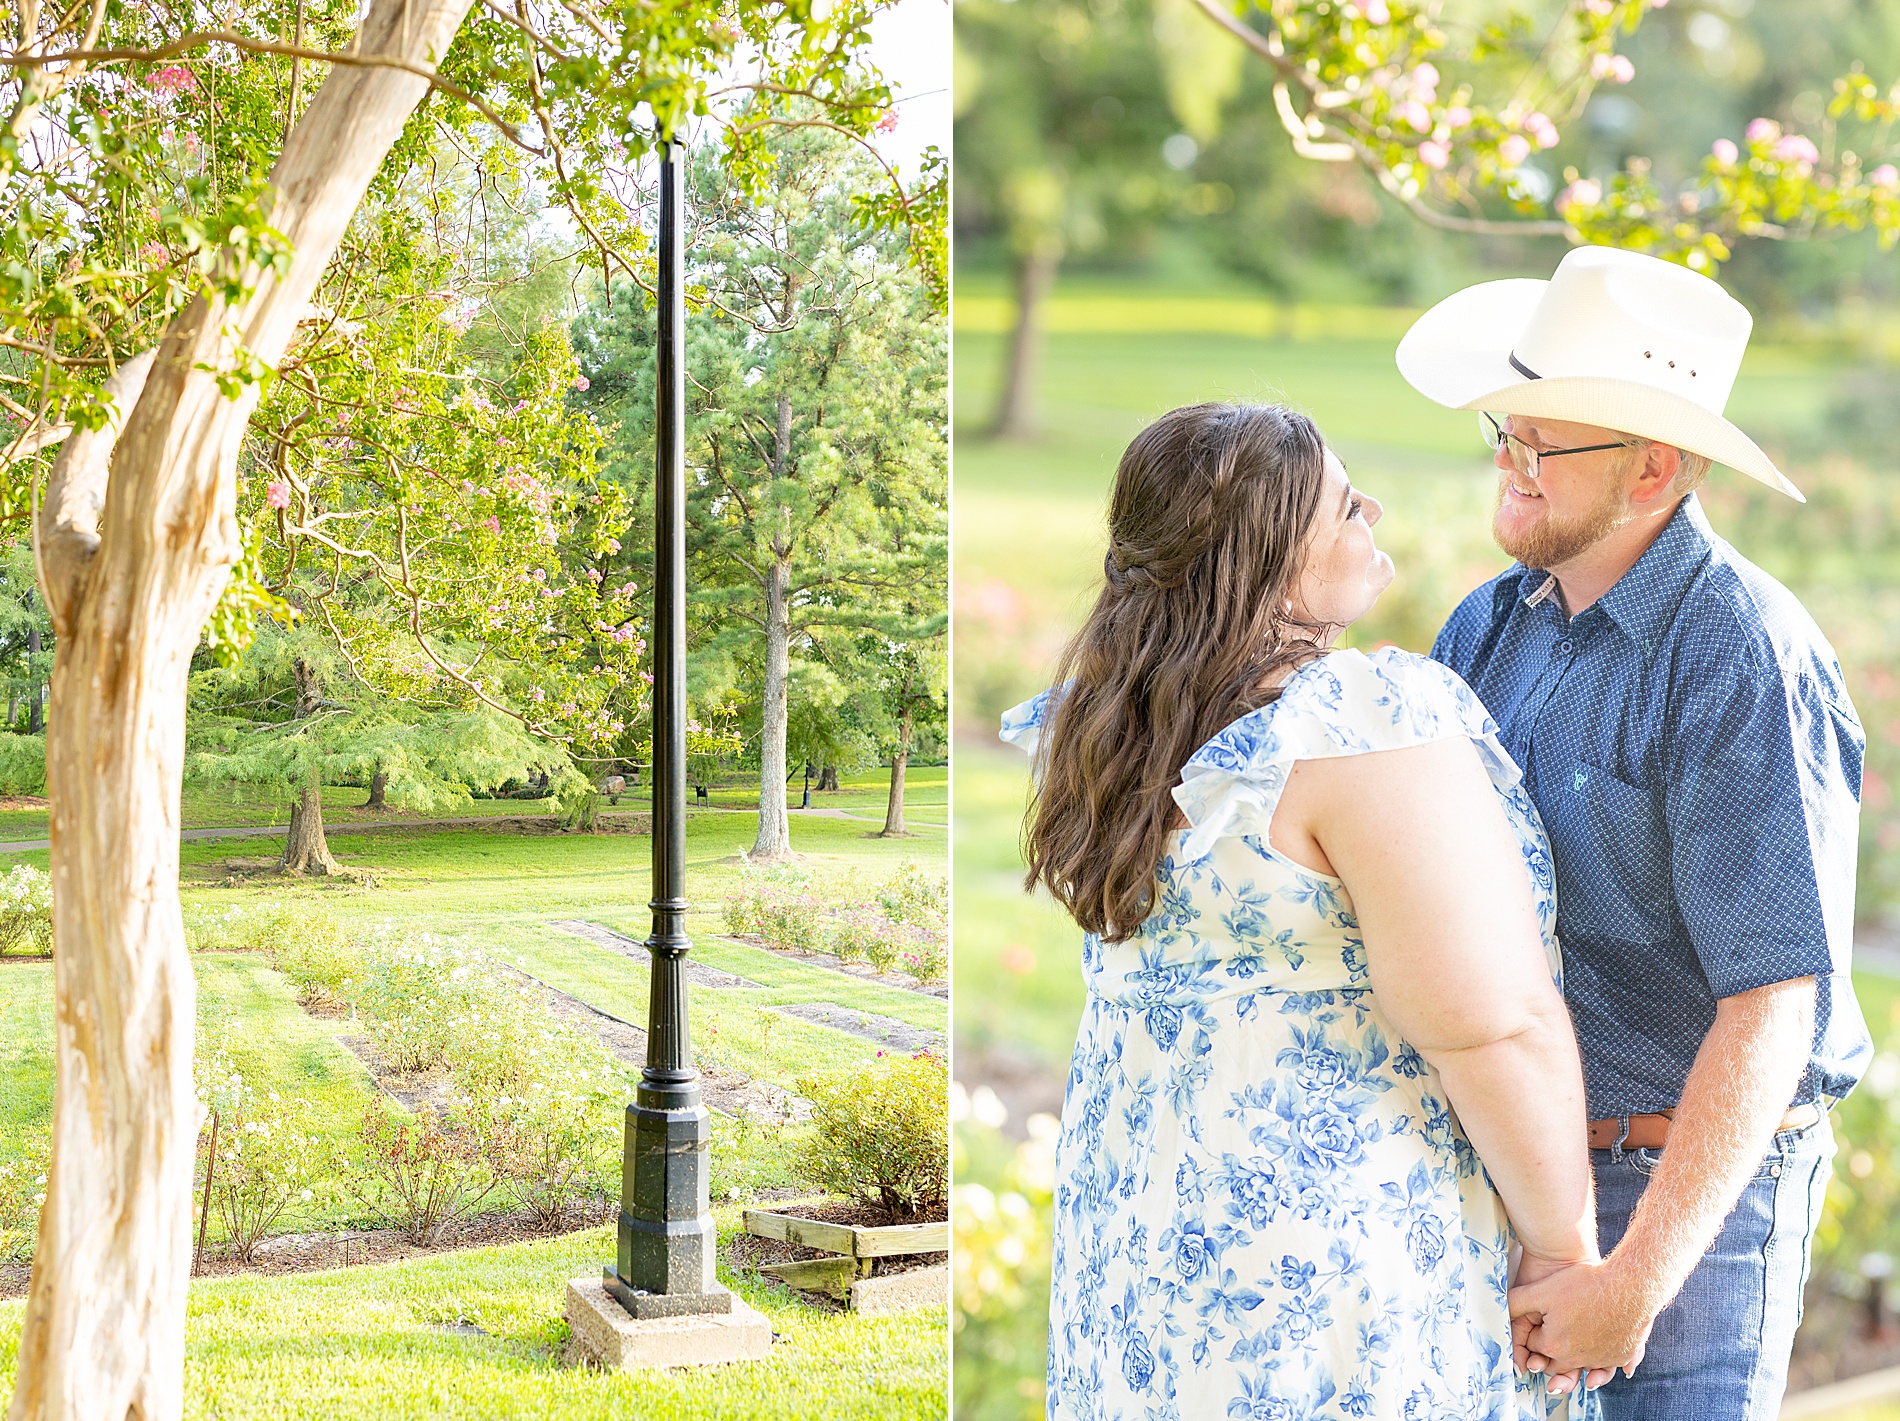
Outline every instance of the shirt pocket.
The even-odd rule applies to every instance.
[[[1653,942],[1667,938],[1674,913],[1666,825],[1654,796],[1599,767],[1579,761],[1567,787],[1556,852],[1559,866],[1559,936],[1575,930],[1631,942]]]

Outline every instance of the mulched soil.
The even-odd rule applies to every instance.
[[[922,983],[907,974],[881,972],[866,963],[842,961],[833,954],[795,950],[753,935],[719,934],[719,936],[804,965],[816,967],[922,995],[948,999],[949,982]]]

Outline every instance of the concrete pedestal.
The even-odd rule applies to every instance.
[[[766,1317],[734,1294],[729,1312],[635,1319],[607,1292],[600,1276],[571,1279],[567,1287],[565,1315],[571,1330],[567,1359],[624,1369],[705,1365],[766,1358],[773,1343],[772,1327]]]

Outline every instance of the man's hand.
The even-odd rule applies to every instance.
[[[1589,1386],[1598,1385],[1620,1367],[1632,1375],[1641,1359],[1654,1318],[1639,1293],[1621,1275],[1613,1261],[1575,1263],[1552,1270],[1528,1257],[1509,1298],[1515,1356],[1521,1369],[1533,1371],[1575,1372],[1590,1367]]]
[[[1592,1391],[1614,1377],[1614,1368],[1554,1370],[1548,1357],[1531,1349],[1528,1340],[1538,1321],[1527,1317],[1512,1317],[1513,1348],[1516,1365],[1521,1372],[1546,1373],[1548,1395],[1561,1396],[1575,1389],[1580,1383]],[[1580,1260],[1550,1260],[1526,1251],[1522,1255],[1513,1280],[1514,1288],[1526,1288],[1579,1265]],[[1592,1266],[1602,1261],[1593,1256],[1586,1262]]]

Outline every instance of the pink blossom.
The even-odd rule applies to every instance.
[[[590,381],[585,375],[577,375],[572,382],[572,388],[577,391],[584,392],[590,389]]]
[[[1453,105],[1446,110],[1445,115],[1446,123],[1454,130],[1464,128],[1471,122],[1472,114],[1468,107],[1461,105]]]
[[[169,97],[192,91],[197,87],[195,77],[189,70],[178,66],[168,66],[149,76],[146,83],[160,94]]]
[[[1385,0],[1368,0],[1364,7],[1364,13],[1368,22],[1376,26],[1383,26],[1389,24],[1391,20],[1390,12]]]
[[[1529,155],[1531,146],[1529,140],[1518,134],[1512,134],[1503,139],[1499,146],[1499,159],[1504,166],[1514,168],[1522,164]]]
[[[150,265],[163,265],[166,259],[166,253],[162,246],[154,242],[149,242],[140,247],[138,254],[142,261]]]
[[[1618,83],[1629,83],[1634,77],[1634,63],[1625,56],[1600,53],[1593,57],[1591,67],[1592,78],[1599,80],[1608,80]]]
[[[880,134],[889,134],[895,131],[899,122],[899,114],[895,108],[884,110],[874,127],[874,131]]]
[[[1437,141],[1427,141],[1419,145],[1418,154],[1421,161],[1432,169],[1443,169],[1449,161],[1450,149],[1448,144]]]
[[[525,398],[518,401],[508,412],[508,416],[518,415],[528,407],[529,401]]]
[[[290,502],[290,485],[285,481],[272,481],[267,487],[265,501],[267,506],[274,509],[286,509]]]
[[[501,530],[498,518],[494,516],[490,516],[480,525],[498,536]]]
[[[1587,208],[1596,206],[1602,199],[1601,185],[1590,179],[1581,179],[1567,186],[1556,198],[1554,205],[1558,213],[1565,213],[1574,206]]]
[[[1711,152],[1716,161],[1724,166],[1731,165],[1738,161],[1739,155],[1738,147],[1731,139],[1719,138],[1712,145]]]
[[[1614,9],[1613,0],[1584,0],[1584,7],[1587,12],[1599,16],[1607,16],[1613,13]]]
[[[1869,174],[1868,181],[1872,186],[1890,191],[1900,189],[1900,170],[1890,163],[1881,165]]]
[[[1746,140],[1751,144],[1765,143],[1778,137],[1781,131],[1779,124],[1773,120],[1765,117],[1758,117],[1749,123],[1745,131]]]
[[[1427,62],[1418,65],[1411,73],[1410,79],[1414,89],[1434,90],[1440,81],[1440,74],[1434,65]]]
[[[594,584],[598,585],[602,580],[602,574],[597,568],[588,568],[587,573],[589,578]]]
[[[1556,146],[1559,141],[1559,134],[1551,120],[1540,112],[1533,112],[1524,118],[1522,126],[1539,148],[1546,149]]]
[[[1433,126],[1430,112],[1424,104],[1416,100],[1411,100],[1400,106],[1399,115],[1417,131],[1421,133],[1428,133]]]
[[[1819,161],[1819,152],[1815,144],[1805,136],[1796,134],[1782,137],[1775,147],[1774,154],[1779,161],[1801,165],[1811,165]]]

